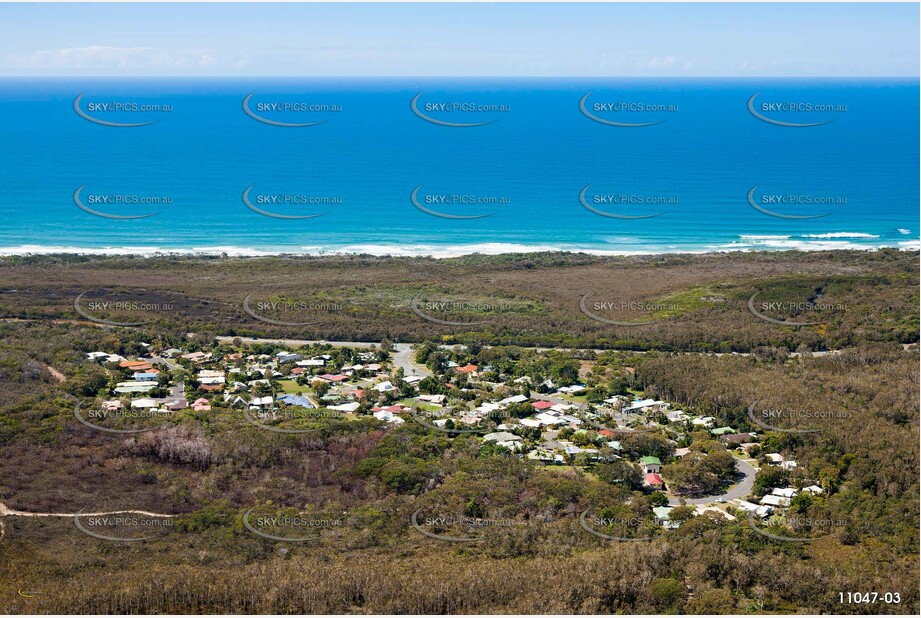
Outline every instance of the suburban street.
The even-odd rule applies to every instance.
[[[238,339],[245,343],[271,343],[295,347],[300,346],[327,344],[333,347],[366,348],[379,347],[380,343],[312,340],[284,339],[241,337],[219,336],[215,338],[220,342],[225,343]],[[402,343],[395,343],[393,347],[393,360],[395,368],[403,368],[405,375],[416,375],[427,378],[432,373],[425,367],[411,362],[412,344]]]
[[[742,480],[738,483],[734,485],[726,492],[719,495],[690,499],[685,499],[685,504],[694,506],[705,505],[710,505],[720,499],[727,501],[744,498],[750,494],[752,490],[756,473],[756,469],[750,464],[741,458],[735,457],[738,467],[739,472],[744,475]],[[677,506],[681,504],[680,500],[670,496],[669,501],[669,506]]]

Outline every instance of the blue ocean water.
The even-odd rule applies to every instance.
[[[403,79],[3,79],[0,85],[0,254],[65,250],[99,252],[207,251],[243,254],[349,252],[434,255],[550,249],[621,253],[779,249],[919,247],[919,105],[917,80],[511,79]],[[112,123],[152,123],[134,127],[106,126],[77,113],[74,100],[83,93],[76,107],[89,118]],[[258,212],[288,216],[323,215],[304,219],[277,219]],[[136,219],[111,219],[101,215],[153,215]],[[288,128],[270,122],[312,124]],[[138,110],[111,111],[113,103]],[[153,196],[159,203],[133,203]],[[781,126],[777,122],[819,126]]]

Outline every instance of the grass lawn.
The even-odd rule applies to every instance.
[[[436,411],[441,409],[441,406],[432,403],[424,402],[411,398],[407,398],[397,402],[401,405],[409,407],[417,407],[420,409],[428,411]]]
[[[294,380],[279,380],[278,383],[282,388],[284,394],[296,394],[300,393],[304,395],[310,394],[311,392],[310,388],[299,384]]]

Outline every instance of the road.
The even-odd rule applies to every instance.
[[[182,369],[182,367],[168,359],[157,356],[146,358],[139,359],[152,364],[160,364],[165,366],[169,369],[173,371]],[[185,383],[179,382],[171,387],[170,397],[173,399],[185,399]]]
[[[718,495],[699,498],[689,498],[685,499],[685,504],[694,506],[703,505],[709,505],[715,503],[719,498],[728,501],[735,499],[741,499],[749,495],[752,490],[755,477],[757,470],[750,464],[741,458],[735,457],[738,467],[739,472],[743,474],[742,480],[738,483],[734,485],[725,493]],[[677,506],[681,504],[680,500],[670,496],[669,501],[669,506]]]
[[[414,350],[410,344],[394,344],[394,353],[393,358],[394,366],[404,369],[404,375],[408,376],[415,375],[423,377],[428,377],[432,375],[432,372],[424,366],[413,363],[411,359]]]
[[[241,337],[217,336],[216,340],[223,343],[232,342],[235,338],[244,343],[271,343],[293,347],[315,345],[329,345],[334,347],[362,348],[367,349],[379,347],[380,343],[313,340],[284,339]],[[406,376],[415,375],[424,377],[433,375],[426,367],[411,362],[412,350],[412,345],[405,343],[395,343],[393,347],[393,362],[395,368],[402,368]]]
[[[74,517],[78,515],[83,516],[105,516],[126,513],[133,513],[155,517],[172,518],[178,516],[173,514],[163,514],[131,509],[114,511],[98,512],[64,513],[36,512],[28,512],[15,510],[0,502],[0,516],[49,517]]]

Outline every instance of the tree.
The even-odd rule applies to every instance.
[[[682,505],[674,508],[669,514],[669,519],[674,522],[681,523],[686,522],[696,516],[696,509],[692,506]]]
[[[74,395],[90,397],[95,395],[108,384],[108,377],[104,370],[96,366],[90,366],[84,369],[80,369],[67,380],[67,390]]]
[[[785,486],[787,481],[787,475],[785,471],[780,468],[771,466],[763,466],[757,473],[753,485],[753,493],[759,495],[763,495],[773,488]]]
[[[321,380],[316,380],[312,382],[311,387],[313,389],[317,396],[322,398],[329,390],[330,386],[328,382]]]
[[[668,459],[674,453],[674,447],[672,443],[662,435],[645,431],[637,431],[625,435],[620,441],[623,449],[626,453],[634,457],[651,456],[655,456],[662,460]]]
[[[652,581],[649,586],[649,592],[656,607],[660,609],[667,610],[675,607],[685,596],[685,588],[682,582],[672,578],[659,578]]]
[[[688,614],[733,614],[736,607],[735,601],[730,592],[726,589],[719,588],[708,590],[696,596],[688,602],[685,608]]]
[[[656,491],[648,496],[650,504],[654,507],[659,507],[668,506],[668,497],[663,493],[659,491]]]

